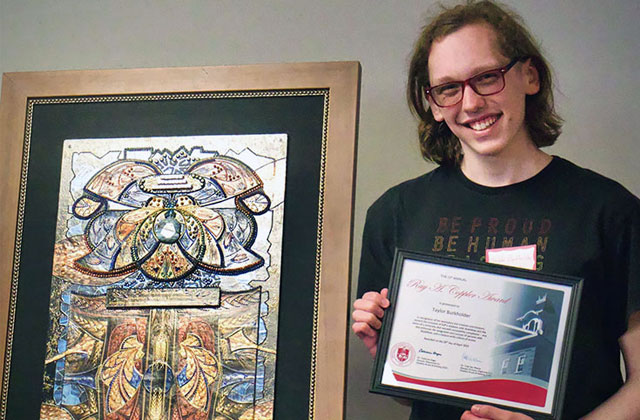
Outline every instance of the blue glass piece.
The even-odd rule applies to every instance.
[[[138,250],[138,254],[140,258],[145,256],[150,253],[156,248],[157,244],[157,240],[154,234],[149,233],[146,238],[142,238],[139,234],[137,244],[142,246],[142,248]],[[149,219],[147,219],[142,223],[147,223]]]
[[[220,280],[220,276],[217,274],[209,272],[202,270],[196,270],[189,278],[185,279],[185,284],[189,287],[212,287],[217,285]]]
[[[104,271],[108,271],[113,268],[119,247],[110,233],[106,239],[99,243],[89,255],[82,257],[79,261],[85,266],[95,270]],[[109,244],[113,244],[115,246],[109,246]]]
[[[68,290],[76,294],[84,296],[93,296],[91,297],[100,296],[104,296],[109,288],[113,287],[115,284],[111,284],[100,286],[93,286],[74,284],[76,285],[70,285]]]
[[[90,373],[86,373],[79,375],[74,375],[66,376],[65,381],[67,383],[79,385],[90,388],[96,389],[95,374],[95,369]]]
[[[265,374],[264,357],[258,363],[256,368],[256,379],[255,383],[256,399],[260,399],[264,398],[264,392]]]
[[[131,379],[129,379],[129,383],[135,388],[137,388],[143,379],[142,375],[138,372],[138,370],[134,368],[133,370]]]
[[[61,316],[59,321],[60,325],[65,326],[67,325],[68,321],[68,316],[70,305],[70,293],[66,290],[61,296],[61,301],[60,306]]]
[[[87,401],[87,395],[85,389],[81,386],[71,383],[65,383],[63,386],[61,404],[66,405],[77,405],[83,403]]]
[[[64,373],[65,368],[65,364],[64,359],[59,359],[56,363],[54,383],[53,397],[56,404],[61,404],[63,395]]]
[[[250,379],[232,387],[232,391],[228,394],[228,398],[233,401],[239,403],[252,403],[254,400],[254,383]]]
[[[208,272],[199,268],[187,277],[173,282],[162,282],[149,279],[140,272],[135,272],[123,279],[112,284],[103,286],[95,287],[80,285],[71,285],[69,290],[88,296],[98,296],[105,295],[108,288],[114,287],[126,289],[163,289],[211,287],[218,286],[220,281],[220,275]]]
[[[110,210],[103,213],[90,221],[86,232],[89,243],[94,247],[101,242],[105,240],[106,236],[113,230],[118,220],[126,211],[120,211]]]
[[[82,223],[79,219],[70,219],[70,222],[68,223],[66,236],[69,238],[74,236],[81,235],[85,233],[86,225],[86,223]],[[73,220],[73,225],[72,223]]]
[[[144,388],[147,392],[151,392],[152,389],[160,389],[167,394],[175,382],[175,378],[171,369],[166,363],[160,362],[155,362],[146,371],[142,380]]]
[[[246,374],[238,372],[232,371],[229,369],[225,369],[222,380],[221,387],[225,387],[239,383],[246,380]]]
[[[195,239],[190,236],[189,233],[188,229],[184,229],[184,233],[180,239],[180,243],[183,247],[184,249],[188,249],[194,244],[195,240]]]
[[[187,370],[186,365],[185,365],[180,373],[177,375],[176,380],[180,387],[184,386],[189,380],[189,378],[187,378],[186,373]]]
[[[189,230],[185,228],[183,233],[179,241],[179,243],[183,249],[187,250],[187,252],[194,254],[196,250],[191,248],[197,248],[198,244],[196,240],[197,236],[193,237],[190,235]],[[195,222],[196,224],[200,224],[194,217],[187,215],[183,217],[185,217],[187,223]]]
[[[66,291],[61,294],[61,305],[60,303],[61,316],[59,322],[63,329],[60,337],[58,340],[56,348],[59,355],[67,350],[67,340],[66,340],[68,328],[68,316],[71,298],[69,291]],[[65,359],[63,358],[57,361],[55,367],[53,397],[56,404],[61,404],[63,397],[63,390],[65,367]]]
[[[215,182],[210,179],[205,178],[205,183],[204,187],[200,190],[190,194],[189,195],[195,199],[197,203],[201,206],[205,206],[219,202],[224,200],[227,198],[222,188]]]
[[[268,333],[267,328],[266,330],[266,325],[264,322],[263,318],[259,318],[258,325],[259,325],[258,332],[258,344],[263,344],[267,337]]]
[[[66,351],[67,349],[67,342],[66,338],[59,338],[57,345],[57,349],[58,353],[62,353]],[[66,330],[65,332],[65,337],[66,337]]]
[[[62,386],[54,385],[53,398],[56,405],[60,405],[62,402],[62,392],[63,388]]]
[[[123,204],[131,205],[135,207],[143,207],[152,196],[154,195],[141,190],[137,182],[136,182],[129,185],[121,194],[118,198],[118,201]]]
[[[61,304],[60,302],[60,325],[65,326],[69,320],[68,316],[69,314],[69,304],[67,303],[62,302]]]
[[[234,208],[235,209],[220,209],[218,210],[223,217],[227,228],[233,235],[236,240],[241,244],[246,245],[252,234],[254,221],[253,217],[247,215],[241,211]]]

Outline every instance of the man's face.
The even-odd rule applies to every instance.
[[[524,125],[525,103],[525,96],[537,93],[539,89],[538,73],[534,66],[528,60],[523,63],[519,62],[504,75],[505,87],[501,92],[488,96],[479,96],[468,84],[464,89],[462,102],[450,107],[439,107],[429,98],[431,109],[436,120],[445,122],[451,130],[460,140],[465,159],[476,159],[488,156],[510,156],[521,151],[529,150],[531,140]],[[477,23],[465,26],[433,43],[428,62],[431,87],[447,82],[465,80],[482,72],[505,66],[510,61],[500,53],[495,32],[488,24]]]

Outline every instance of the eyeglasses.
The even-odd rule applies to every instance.
[[[502,91],[505,86],[504,74],[510,70],[521,58],[519,57],[514,59],[505,66],[483,72],[463,81],[453,81],[430,87],[425,87],[425,95],[430,96],[436,105],[440,107],[451,107],[456,105],[462,101],[464,92],[466,85],[470,85],[474,92],[482,96],[487,96],[496,94]]]

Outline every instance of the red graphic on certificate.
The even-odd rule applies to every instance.
[[[414,360],[416,356],[416,352],[410,343],[402,342],[394,345],[391,350],[391,361],[396,365],[400,367],[410,365]]]
[[[510,401],[528,404],[544,408],[548,392],[546,388],[522,381],[498,379],[449,382],[445,381],[434,381],[424,380],[407,376],[393,372],[395,379],[401,382],[409,383],[467,393]]]

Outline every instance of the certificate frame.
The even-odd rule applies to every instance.
[[[37,312],[23,309],[27,299],[20,294],[29,289],[44,289],[48,286],[29,287],[21,274],[30,263],[23,245],[26,235],[22,226],[25,214],[37,207],[28,194],[46,194],[46,188],[33,181],[28,171],[30,156],[54,154],[63,139],[35,142],[40,117],[33,107],[68,107],[67,113],[83,112],[89,138],[109,137],[107,125],[100,123],[104,105],[131,104],[143,117],[130,137],[179,135],[157,128],[156,106],[163,106],[172,122],[179,122],[186,114],[182,105],[189,104],[197,111],[209,101],[226,101],[235,111],[209,115],[203,111],[193,122],[186,135],[261,134],[260,127],[271,127],[281,107],[295,108],[299,98],[319,101],[318,113],[305,116],[306,107],[281,124],[285,129],[266,128],[267,132],[286,132],[290,120],[315,119],[319,124],[313,136],[298,140],[298,145],[308,143],[314,146],[313,158],[317,165],[307,171],[317,182],[311,189],[313,228],[301,230],[298,234],[307,245],[299,249],[309,261],[308,300],[297,302],[295,286],[282,286],[283,304],[290,306],[280,312],[280,319],[307,321],[300,336],[279,335],[278,348],[289,353],[279,359],[299,360],[299,365],[283,363],[277,367],[274,416],[280,418],[344,418],[348,305],[350,284],[353,196],[361,65],[356,62],[329,62],[207,67],[70,71],[5,73],[3,77],[0,110],[0,141],[5,151],[1,158],[0,251],[0,420],[34,404],[34,391],[21,386],[17,377],[27,374],[12,363],[27,352],[40,372],[37,376],[27,375],[33,382],[41,382],[43,355],[18,342],[32,333],[32,341],[41,342],[46,339],[23,325],[21,319],[40,325],[47,320],[32,319]],[[55,209],[43,205],[43,221],[50,221]],[[221,127],[209,132],[209,119]],[[287,400],[303,401],[294,410]],[[45,236],[42,241],[52,250],[53,242]],[[247,110],[254,109],[253,120],[244,113],[245,105]],[[285,214],[293,215],[299,207],[293,205]],[[301,326],[293,324],[279,331],[294,330]],[[296,387],[305,395],[291,395]],[[289,149],[296,153],[296,144],[290,144]],[[299,311],[304,313],[302,317],[291,316]],[[40,299],[49,293],[41,290]]]
[[[522,269],[419,253],[398,249],[395,256],[389,289],[390,308],[385,312],[371,383],[371,392],[403,398],[422,400],[468,408],[475,403],[484,403],[546,419],[560,419],[583,280],[575,277],[548,274]],[[399,309],[411,302],[424,304],[417,310]],[[513,320],[520,325],[504,323],[505,318]],[[535,309],[525,310],[529,301]],[[512,314],[523,312],[519,318]]]

